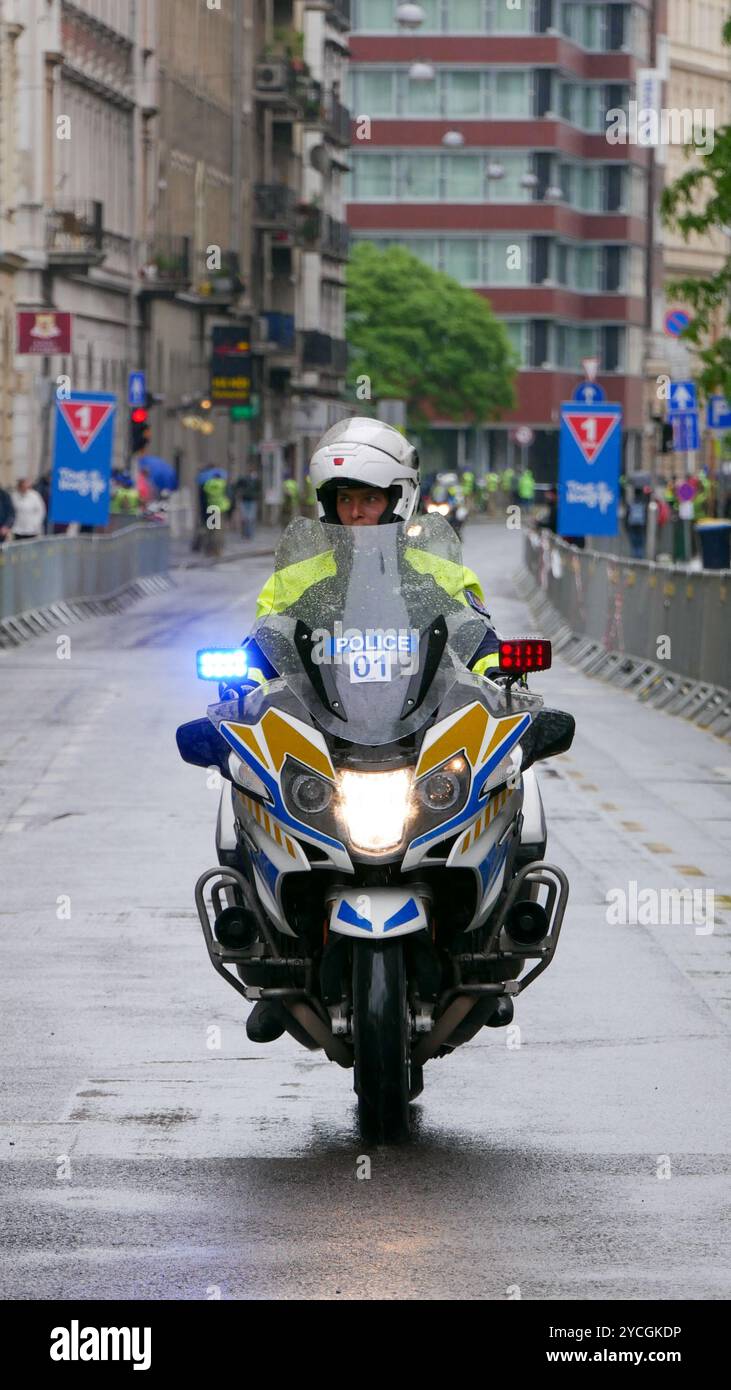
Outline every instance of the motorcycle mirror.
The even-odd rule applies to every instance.
[[[228,765],[228,759],[230,750],[226,742],[206,717],[188,722],[179,727],[176,732],[176,741],[181,758],[188,763],[206,768],[216,767],[227,780],[232,780]]]
[[[571,715],[562,711],[544,708],[539,711],[521,740],[522,756],[521,770],[524,771],[534,763],[567,751],[571,747],[575,730],[575,720]]]

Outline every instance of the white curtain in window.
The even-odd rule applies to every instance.
[[[502,178],[490,182],[490,197],[492,201],[509,202],[526,201],[531,195],[531,190],[523,188],[520,183],[521,177],[529,172],[528,163],[528,155],[523,152],[494,152],[494,161],[502,166],[504,173]]]
[[[479,199],[483,196],[483,161],[482,156],[466,155],[445,156],[446,178],[446,201],[455,201]]]
[[[419,237],[402,240],[402,246],[434,269],[437,265],[437,255],[438,247],[436,238]]]
[[[387,31],[393,29],[395,6],[394,0],[358,0],[354,21],[354,28],[361,30],[382,30]]]
[[[464,284],[475,284],[480,282],[480,242],[478,238],[446,238],[443,245],[443,268],[445,272]]]
[[[529,0],[523,0],[519,8],[508,7],[506,0],[492,0],[493,15],[492,26],[495,31],[500,32],[525,33],[530,32],[532,6]]]
[[[395,115],[394,74],[390,71],[361,71],[353,74],[356,113],[374,116],[386,116]]]
[[[481,89],[482,77],[480,72],[449,72],[447,76],[447,104],[446,109],[450,116],[466,116],[479,115],[481,111]]]
[[[438,115],[440,106],[440,78],[438,73],[432,81],[411,81],[405,73],[402,79],[403,103],[404,114],[412,116],[423,116]]]
[[[529,115],[529,93],[528,74],[523,71],[514,72],[498,71],[495,75],[495,115],[500,117]]]
[[[352,156],[353,168],[353,180],[356,199],[365,200],[392,197],[392,159],[391,155],[355,154]]]
[[[436,200],[439,196],[438,155],[404,155],[399,183],[399,195],[411,200]]]
[[[484,7],[483,0],[449,0],[447,11],[447,24],[449,32],[464,32],[476,34],[484,32],[483,13]]]

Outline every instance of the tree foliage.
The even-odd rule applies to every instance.
[[[364,376],[370,378],[372,397],[405,399],[411,423],[423,423],[428,416],[478,423],[496,418],[500,411],[515,406],[513,381],[518,362],[503,323],[495,317],[486,301],[448,276],[429,267],[404,248],[394,246],[384,249],[365,241],[355,246],[348,268],[347,309],[350,356],[349,379],[353,386]]]
[[[731,126],[725,126],[715,132],[713,149],[705,154],[662,192],[661,213],[666,226],[680,232],[686,242],[695,234],[702,236],[715,229],[726,235],[731,234]],[[717,390],[731,399],[731,255],[727,255],[724,263],[716,273],[707,277],[691,276],[671,282],[668,289],[693,308],[693,322],[682,335],[683,340],[697,346],[700,365],[699,382],[708,396]],[[723,29],[723,42],[731,45],[731,18]],[[719,316],[724,330],[717,335]]]

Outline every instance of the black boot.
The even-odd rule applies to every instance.
[[[256,1002],[246,1021],[246,1032],[250,1041],[258,1043],[266,1043],[278,1039],[285,1031],[285,1025],[282,1019],[282,1013],[281,1006],[274,1002],[267,1000],[261,1000]]]

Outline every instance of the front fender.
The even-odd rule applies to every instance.
[[[425,930],[428,926],[424,900],[414,891],[405,889],[369,888],[362,887],[343,892],[331,903],[329,923],[330,932],[363,940],[381,941],[384,937],[393,938]]]

